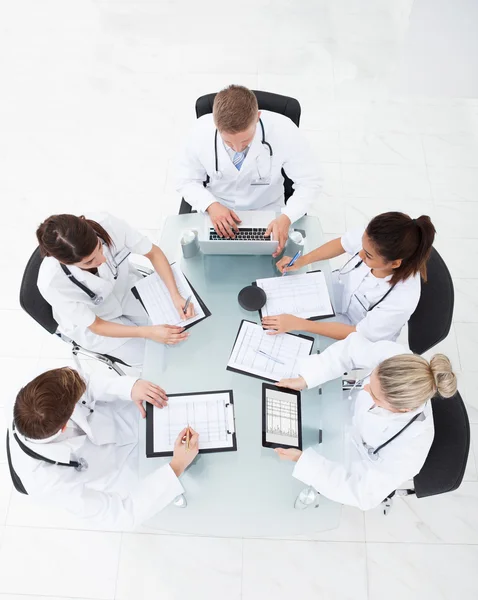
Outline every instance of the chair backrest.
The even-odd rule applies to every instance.
[[[455,396],[451,398],[436,397],[432,399],[432,406],[435,434],[431,448],[426,460],[420,472],[414,479],[414,486],[417,497],[425,497],[453,491],[460,486],[465,472],[470,445],[470,427],[465,405],[458,391]]]
[[[56,332],[58,325],[53,316],[52,309],[49,303],[44,299],[39,290],[37,284],[39,270],[43,259],[38,247],[30,257],[24,272],[21,284],[19,301],[22,308],[38,323],[52,335]]]
[[[420,299],[416,309],[408,321],[408,340],[410,349],[415,353],[422,354],[446,338],[450,330],[453,315],[454,301],[454,287],[448,268],[436,249],[433,248],[427,264],[427,282],[422,282]]]
[[[260,110],[266,110],[284,115],[288,117],[299,127],[300,122],[301,110],[300,103],[294,98],[268,92],[253,90],[257,98]],[[196,114],[198,118],[206,114],[212,113],[213,109],[213,105],[216,93],[210,93],[199,98],[196,102]]]

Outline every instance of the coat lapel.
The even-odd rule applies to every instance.
[[[255,179],[257,176],[257,171],[256,162],[262,151],[263,147],[261,140],[262,140],[262,134],[259,122],[256,127],[256,132],[248,152],[240,170],[238,173],[238,179],[241,180],[245,178],[250,179]]]

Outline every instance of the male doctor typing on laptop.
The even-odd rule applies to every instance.
[[[321,184],[316,162],[312,153],[295,124],[286,116],[265,110],[259,111],[256,97],[252,91],[242,86],[232,85],[217,94],[214,101],[213,112],[199,118],[180,158],[176,189],[197,212],[207,212],[217,235],[224,240],[241,240],[245,229],[250,236],[251,227],[260,229],[262,238],[272,235],[274,256],[281,252],[287,240],[290,225],[305,214],[317,199]],[[282,168],[294,184],[294,192],[285,206]],[[262,223],[260,217],[237,211],[261,211]],[[209,178],[206,188],[202,183]]]

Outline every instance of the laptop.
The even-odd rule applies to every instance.
[[[264,234],[270,222],[276,218],[276,213],[273,211],[235,211],[242,222],[238,224],[239,232],[235,232],[235,238],[231,239],[221,238],[216,232],[208,215],[204,220],[204,226],[198,233],[200,249],[205,254],[230,255],[271,255],[277,248],[278,242],[268,238],[264,238]]]

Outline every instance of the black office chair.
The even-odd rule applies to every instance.
[[[300,122],[301,110],[300,103],[294,98],[268,92],[253,90],[258,100],[259,109],[278,113],[288,117],[299,127]],[[216,93],[212,93],[200,97],[196,102],[196,114],[198,118],[206,114],[212,113],[214,100]],[[282,174],[284,178],[284,196],[286,204],[293,191],[293,182],[286,174],[282,168]],[[179,214],[186,214],[192,212],[192,207],[182,198]],[[207,186],[207,181],[203,184]]]
[[[384,514],[388,514],[392,504],[393,495],[405,496],[413,494],[420,498],[446,493],[456,490],[461,484],[465,472],[470,446],[470,427],[467,412],[463,401],[458,391],[455,396],[451,398],[434,397],[431,401],[433,414],[435,433],[433,442],[426,460],[420,472],[413,479],[414,489],[398,489],[382,502]]]
[[[126,375],[118,365],[130,366],[120,359],[107,354],[103,354],[88,350],[84,348],[65,335],[58,331],[58,325],[53,316],[51,305],[44,299],[39,290],[37,285],[38,273],[43,259],[40,253],[39,247],[33,253],[28,262],[24,272],[20,289],[20,305],[35,321],[51,334],[55,335],[72,346],[72,353],[76,360],[78,353],[99,361],[120,375]]]
[[[454,304],[454,287],[448,268],[436,249],[433,248],[427,264],[427,283],[422,282],[420,299],[416,309],[408,321],[408,340],[410,349],[417,354],[422,354],[446,338],[451,328]]]

